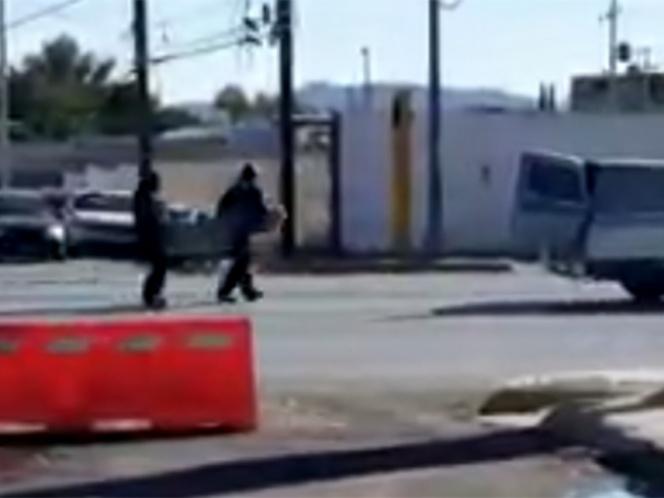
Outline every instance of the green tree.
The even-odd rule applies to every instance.
[[[257,116],[271,119],[277,117],[279,110],[279,98],[261,92],[257,94],[253,102],[252,108],[252,113]]]
[[[70,37],[64,35],[44,44],[40,53],[26,56],[20,66],[12,70],[10,85],[12,92],[11,114],[13,119],[20,121],[40,136],[55,139],[64,139],[81,132],[95,130],[100,110],[107,98],[111,76],[115,64],[112,59],[101,59],[91,53],[82,51],[76,41]]]
[[[242,88],[236,85],[228,85],[219,92],[215,98],[214,105],[219,109],[221,109],[227,112],[232,122],[236,123],[249,115],[251,108],[250,100],[249,99]]]

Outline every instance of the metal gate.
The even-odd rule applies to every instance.
[[[341,151],[340,116],[334,112],[328,115],[316,116],[295,116],[296,134],[296,172],[297,176],[296,205],[296,236],[297,248],[300,253],[323,254],[339,254],[341,250],[341,172],[340,155]]]

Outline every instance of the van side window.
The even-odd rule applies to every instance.
[[[538,162],[532,162],[529,170],[528,183],[528,189],[539,196],[560,201],[573,202],[583,202],[582,188],[580,175],[572,169],[555,165]]]
[[[655,213],[664,213],[664,170],[651,169],[627,168],[614,168],[602,171],[598,180],[597,193],[595,202],[597,211],[606,214]]]

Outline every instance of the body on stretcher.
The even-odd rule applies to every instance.
[[[175,261],[205,261],[222,259],[229,255],[235,235],[236,228],[241,221],[227,217],[208,219],[194,225],[186,224],[171,224],[166,227],[166,250],[169,259]],[[253,232],[257,235],[263,233],[271,233],[279,229],[285,217],[284,210],[279,206],[269,207],[266,217]]]

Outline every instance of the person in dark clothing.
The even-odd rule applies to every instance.
[[[164,232],[164,220],[165,216],[163,203],[159,198],[161,184],[160,177],[154,171],[141,179],[134,195],[133,207],[140,257],[150,265],[150,271],[144,282],[142,295],[144,304],[147,308],[159,310],[166,307],[167,303],[162,294],[166,279],[167,269],[167,261]]]
[[[260,229],[267,217],[268,211],[261,188],[257,185],[258,171],[252,164],[246,164],[243,169],[238,180],[222,197],[218,204],[217,211],[217,217],[229,224],[231,267],[227,272],[221,276],[218,292],[218,298],[221,303],[234,303],[233,291],[238,287],[247,301],[255,301],[263,298],[263,293],[256,289],[251,269],[252,259],[250,244],[252,235]]]

